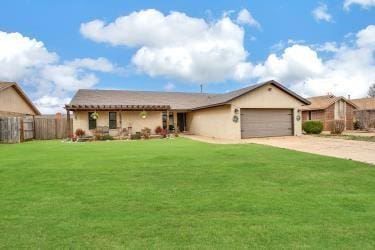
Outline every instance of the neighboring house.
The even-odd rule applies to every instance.
[[[323,122],[323,130],[330,131],[332,127],[332,122],[335,120],[345,120],[345,130],[353,130],[353,112],[357,107],[352,101],[340,96],[328,95],[323,96],[319,96],[308,98],[311,104],[303,107],[302,117],[303,117],[302,121],[313,120],[319,120]]]
[[[18,85],[14,82],[0,82],[0,116],[9,116],[40,115],[39,111]]]
[[[373,128],[375,128],[375,97],[371,97],[369,98],[353,99],[352,102],[356,104],[358,107],[358,109],[354,111],[354,114],[355,120],[360,122],[360,127],[364,129]]]
[[[145,127],[149,127],[153,133],[157,125],[170,130],[174,128],[178,131],[187,131],[193,134],[218,138],[234,139],[256,137],[296,135],[301,135],[301,107],[311,103],[275,81],[268,81],[263,83],[255,85],[224,94],[216,94],[168,92],[135,91],[113,90],[79,90],[65,109],[73,112],[73,132],[80,127],[91,135],[96,127],[106,126],[110,128],[110,134],[114,135],[123,129],[131,127],[132,133],[140,131]],[[97,112],[100,117],[96,120],[92,119],[92,112]],[[147,116],[141,117],[146,112]]]

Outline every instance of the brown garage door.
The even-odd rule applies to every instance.
[[[244,138],[258,137],[279,136],[293,135],[293,110],[289,109],[241,109],[241,137]]]

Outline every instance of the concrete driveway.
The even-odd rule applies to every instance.
[[[305,135],[301,136],[274,137],[268,138],[258,138],[238,140],[223,140],[190,135],[189,138],[210,143],[227,144],[250,143],[262,144],[305,152],[341,158],[354,160],[367,163],[375,164],[375,142],[358,141],[350,140],[338,139],[324,138]]]

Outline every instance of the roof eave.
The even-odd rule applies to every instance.
[[[233,100],[238,98],[246,94],[262,87],[268,84],[271,84],[275,86],[292,96],[297,99],[303,103],[307,105],[310,105],[311,103],[310,101],[300,96],[294,92],[285,87],[281,84],[274,80],[270,80],[260,84],[259,84],[253,88],[252,88],[245,92],[226,101],[227,102],[233,101]]]

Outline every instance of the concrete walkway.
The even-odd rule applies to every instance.
[[[346,159],[350,159],[367,163],[375,164],[375,142],[357,141],[352,140],[336,139],[317,137],[305,135],[301,136],[276,137],[264,138],[259,138],[236,140],[229,140],[217,139],[193,135],[184,135],[184,137],[204,142],[219,144],[233,144],[254,143],[289,149],[316,154],[336,157]]]

